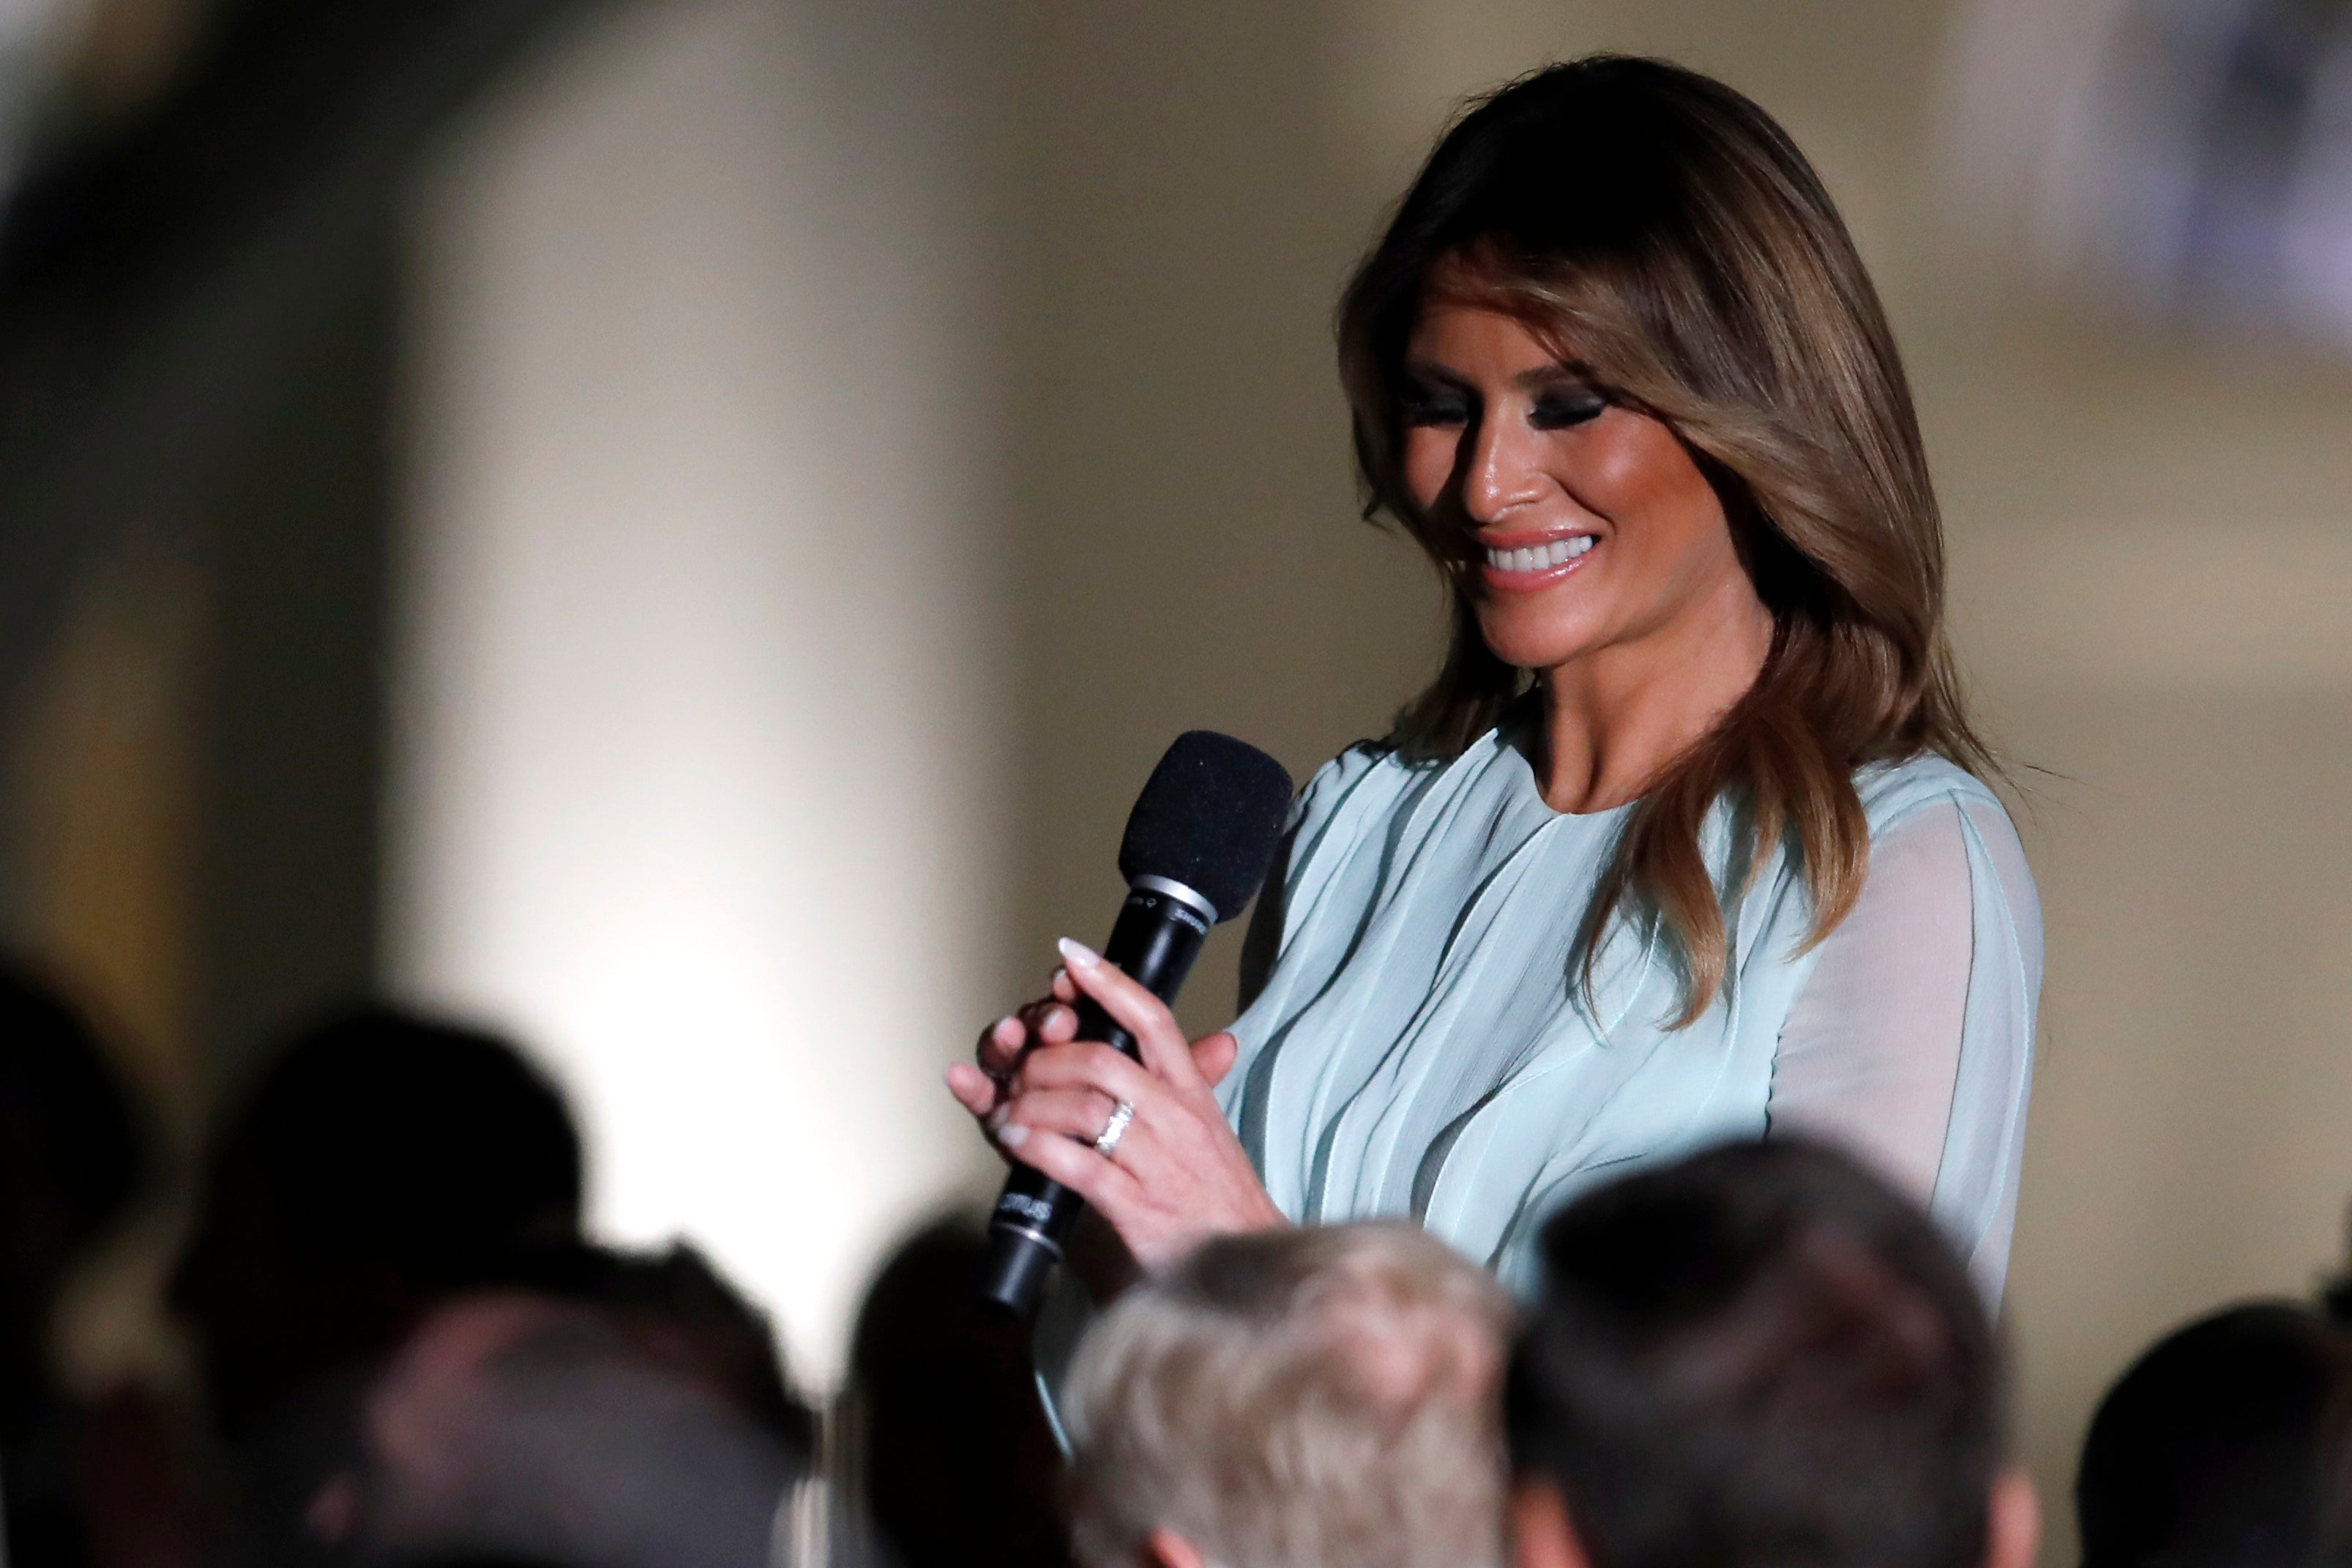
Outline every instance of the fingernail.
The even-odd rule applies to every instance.
[[[1068,938],[1061,938],[1056,944],[1067,965],[1075,968],[1089,970],[1096,968],[1102,962],[1099,955],[1085,945]]]
[[[1000,1132],[1006,1125],[1009,1115],[1009,1106],[999,1106],[987,1114],[984,1124],[991,1133]]]
[[[997,1021],[991,1028],[992,1037],[1001,1037],[1009,1025],[1018,1032],[1019,1021],[1016,1016],[1007,1015]]]
[[[1029,1129],[1018,1123],[1007,1123],[997,1133],[998,1140],[1005,1148],[1017,1150],[1024,1143],[1029,1135]]]

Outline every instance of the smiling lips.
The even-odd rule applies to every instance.
[[[1573,571],[1598,542],[1593,534],[1574,534],[1535,540],[1526,543],[1487,542],[1484,550],[1485,580],[1492,587],[1519,590],[1546,586]]]

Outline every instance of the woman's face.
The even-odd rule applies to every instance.
[[[1706,641],[1707,624],[1760,608],[1737,555],[1724,510],[1713,489],[1675,435],[1656,418],[1608,404],[1514,317],[1468,305],[1439,301],[1425,310],[1408,345],[1403,468],[1413,497],[1438,529],[1460,529],[1477,558],[1468,578],[1486,642],[1499,658],[1520,668],[1554,668],[1609,649],[1651,644],[1668,655],[1693,633]]]

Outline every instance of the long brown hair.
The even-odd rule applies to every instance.
[[[1612,914],[1622,905],[1664,923],[1686,978],[1680,1027],[1705,1012],[1723,985],[1728,960],[1725,910],[1785,847],[1794,848],[1811,896],[1816,942],[1851,910],[1867,869],[1868,826],[1853,776],[1861,765],[1934,752],[1992,778],[2000,771],[1968,720],[1942,626],[1944,562],[1939,519],[1906,380],[1874,288],[1830,195],[1786,132],[1753,101],[1715,80],[1663,61],[1601,55],[1542,69],[1481,100],[1445,135],[1343,296],[1339,348],[1369,519],[1393,516],[1446,574],[1453,643],[1435,681],[1402,711],[1390,742],[1409,760],[1450,760],[1498,722],[1528,678],[1487,649],[1475,615],[1470,541],[1419,508],[1402,475],[1402,370],[1409,336],[1435,288],[1469,295],[1525,321],[1612,401],[1666,423],[1714,485],[1775,634],[1755,684],[1711,730],[1647,784],[1580,934],[1587,966]],[[1699,845],[1706,814],[1727,797],[1738,807],[1752,854],[1717,888]]]

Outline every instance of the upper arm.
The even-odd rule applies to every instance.
[[[1773,1133],[1798,1132],[1846,1147],[1926,1205],[1934,1194],[1958,1078],[1975,941],[1970,868],[1960,805],[1943,801],[1913,815],[1873,843],[1864,888],[1849,915],[1822,942],[1811,976],[1791,1008],[1780,1038],[1769,1103],[1769,1124]]]
[[[1801,1131],[1848,1147],[1930,1208],[1992,1301],[1999,1301],[2014,1222],[2043,954],[2038,898],[2015,830],[2002,808],[1989,798],[1954,796],[1921,808],[1874,839],[1870,868],[1854,910],[1822,944],[1815,968],[1784,1023],[1767,1116],[1772,1132]]]

